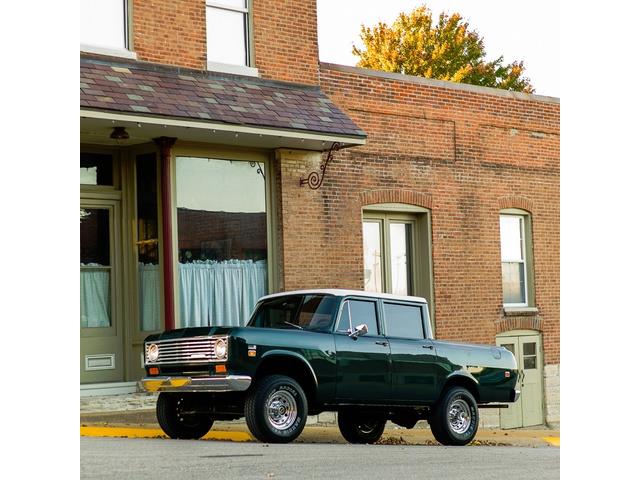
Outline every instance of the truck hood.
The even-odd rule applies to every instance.
[[[232,331],[239,327],[221,326],[213,326],[211,327],[192,327],[176,329],[163,332],[159,334],[154,334],[149,336],[144,340],[147,342],[151,341],[177,339],[200,336],[221,335],[229,335]]]

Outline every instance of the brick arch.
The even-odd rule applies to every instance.
[[[496,335],[505,332],[513,330],[534,330],[539,332],[543,332],[543,321],[541,317],[537,315],[531,316],[517,316],[504,318],[496,322]]]
[[[418,206],[429,209],[432,209],[432,199],[431,195],[410,190],[400,189],[386,189],[382,190],[369,190],[360,193],[359,197],[361,206],[384,203],[400,203]]]
[[[503,196],[498,199],[498,203],[499,209],[518,208],[526,211],[532,213],[534,208],[533,201],[527,197],[516,195],[509,196]]]

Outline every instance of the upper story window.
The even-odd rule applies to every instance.
[[[112,55],[132,57],[132,53],[128,51],[129,46],[128,23],[128,0],[81,0],[81,50],[94,53],[99,53]]]
[[[505,307],[526,307],[533,305],[533,283],[531,263],[532,254],[531,243],[531,235],[530,218],[528,214],[515,212],[502,212],[500,216],[500,230],[501,252],[503,295],[503,302]]]
[[[249,0],[206,0],[207,59],[208,69],[235,73],[257,75],[257,70],[251,67],[249,32]]]

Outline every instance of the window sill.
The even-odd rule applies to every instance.
[[[533,307],[515,306],[514,307],[504,306],[503,309],[505,316],[532,316],[536,315],[540,312],[537,307]]]
[[[259,72],[257,68],[240,65],[235,65],[208,61],[207,64],[207,68],[209,71],[239,75],[250,76],[255,77],[259,77]]]
[[[111,56],[124,58],[129,59],[137,60],[137,56],[136,53],[126,49],[100,47],[81,44],[80,49],[81,52]]]

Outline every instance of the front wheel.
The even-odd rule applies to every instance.
[[[299,384],[292,378],[281,375],[270,375],[259,380],[256,386],[248,395],[245,402],[245,415],[248,428],[257,440],[267,443],[287,443],[292,441],[300,435],[306,423],[308,408],[305,393]]]
[[[478,428],[479,420],[478,408],[474,397],[468,390],[462,387],[453,387],[444,393],[441,399],[438,403],[430,419],[431,429],[433,434],[437,441],[444,445],[456,445],[460,446],[465,445],[471,442],[475,436]]]
[[[156,407],[156,411],[158,423],[167,436],[173,439],[198,439],[205,435],[211,428],[214,422],[213,418],[210,414],[202,413],[204,403],[202,398],[197,394],[180,394],[163,392],[159,394]]]
[[[378,441],[382,434],[386,424],[386,420],[378,417],[358,414],[350,411],[343,410],[338,412],[338,423],[339,429],[342,435],[349,443],[358,444],[372,444]]]

